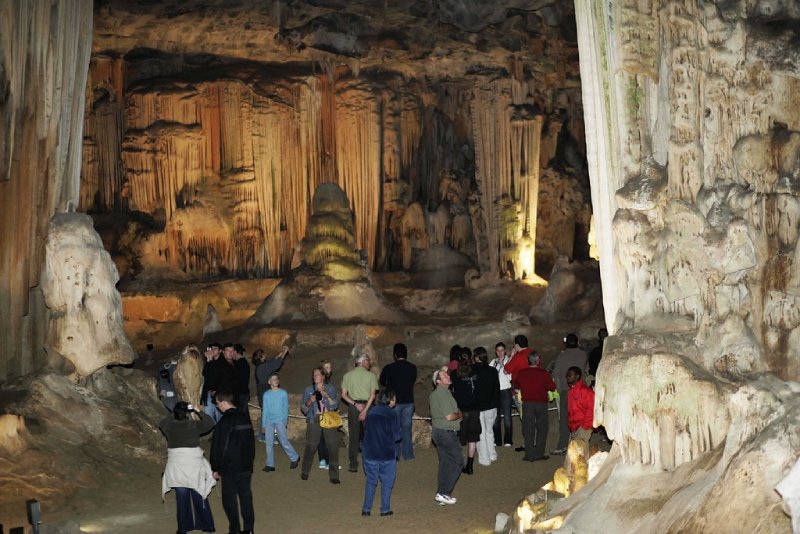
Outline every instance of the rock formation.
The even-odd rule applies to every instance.
[[[562,532],[581,532],[600,521],[610,530],[661,532],[786,532],[790,527],[774,488],[795,462],[800,448],[798,386],[799,372],[795,287],[798,276],[796,209],[800,168],[798,157],[798,71],[777,66],[797,56],[797,44],[780,49],[764,46],[765,40],[782,40],[796,23],[796,17],[773,2],[652,2],[576,1],[589,162],[606,319],[610,333],[597,376],[595,423],[604,425],[616,445],[597,477],[587,488],[559,504],[553,515],[565,519]],[[637,488],[623,501],[611,496],[613,487]]]
[[[85,377],[108,364],[131,364],[136,356],[125,335],[122,320],[121,298],[115,287],[118,277],[116,269],[87,215],[75,213],[63,213],[54,216],[49,227],[44,269],[41,277],[42,291],[49,314],[49,326],[46,349],[69,360],[79,377]]]

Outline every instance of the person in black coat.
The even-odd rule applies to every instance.
[[[462,346],[462,356],[457,369],[452,372],[452,392],[460,412],[463,414],[460,425],[459,436],[461,444],[467,446],[467,460],[462,472],[468,475],[473,474],[473,464],[478,442],[480,438],[481,430],[479,411],[477,385],[477,377],[472,364],[472,351],[468,348]]]
[[[478,409],[480,413],[481,433],[477,448],[478,460],[481,465],[487,466],[497,459],[494,440],[494,423],[497,417],[497,407],[500,401],[500,385],[498,371],[494,368],[488,365],[488,353],[484,347],[477,347],[474,351],[473,370],[477,377]]]
[[[229,532],[253,533],[254,527],[254,512],[251,486],[255,449],[255,437],[249,415],[237,409],[233,402],[234,396],[232,392],[219,390],[215,399],[217,407],[223,414],[216,426],[212,439],[210,458],[210,462],[214,478],[221,481],[221,488],[223,507],[229,522]],[[239,511],[241,510],[243,531],[240,528]]]

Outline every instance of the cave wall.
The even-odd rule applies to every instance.
[[[582,61],[581,68],[594,213],[597,223],[606,318],[611,332],[684,331],[695,338],[703,367],[734,379],[769,370],[784,379],[800,379],[800,334],[796,295],[800,277],[797,218],[800,213],[800,49],[791,37],[800,17],[794,5],[742,0],[718,3],[609,1],[576,3]]]
[[[80,181],[81,151],[85,98],[93,19],[92,2],[88,0],[38,1],[21,2],[2,0],[0,4],[0,118],[2,125],[0,140],[0,240],[0,346],[4,347],[0,361],[0,382],[30,372],[43,364],[46,356],[42,348],[45,331],[45,305],[38,287],[44,260],[44,247],[48,222],[54,213],[68,211],[77,207]]]
[[[546,270],[557,253],[574,256],[573,235],[588,235],[588,178],[583,159],[583,130],[575,37],[560,26],[573,15],[548,3],[497,5],[490,10],[496,26],[485,20],[473,30],[471,9],[422,4],[375,7],[372,3],[296,2],[282,10],[189,3],[177,10],[168,6],[137,7],[113,1],[97,9],[94,51],[91,62],[79,209],[92,213],[124,277],[190,279],[276,276],[288,272],[310,213],[310,199],[318,183],[335,182],[346,192],[356,217],[356,240],[372,270],[408,270],[428,248],[441,243],[469,257],[480,270],[497,276],[534,277],[536,246],[547,250]],[[547,207],[544,223],[538,226],[541,170],[548,170]],[[235,29],[240,37],[235,46],[228,35]],[[448,26],[441,26],[441,10],[448,13]],[[562,192],[577,186],[566,201]]]

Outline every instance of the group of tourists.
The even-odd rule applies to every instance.
[[[407,347],[400,342],[393,347],[394,362],[384,367],[379,376],[371,371],[372,361],[366,352],[356,355],[354,368],[343,375],[339,390],[332,381],[332,362],[324,360],[311,371],[311,383],[304,389],[299,406],[307,424],[302,459],[287,436],[290,396],[280,386],[279,371],[290,352],[287,347],[270,359],[259,349],[252,356],[261,415],[260,427],[253,431],[248,410],[250,370],[242,345],[213,343],[207,346],[201,407],[171,399],[172,414],[159,423],[170,450],[162,484],[163,493],[175,488],[179,534],[193,530],[215,531],[214,523],[207,497],[216,481],[220,481],[223,507],[229,523],[229,532],[242,533],[254,532],[254,513],[251,487],[256,437],[266,445],[265,473],[275,472],[275,441],[288,457],[290,470],[301,466],[300,479],[309,480],[316,455],[319,467],[327,470],[330,484],[340,485],[339,430],[344,424],[340,412],[347,414],[349,472],[359,472],[359,458],[366,478],[362,515],[371,516],[377,486],[381,486],[379,513],[382,517],[392,515],[391,498],[399,460],[414,460],[412,425],[417,367],[408,361]],[[497,460],[496,446],[513,447],[513,405],[521,413],[524,461],[537,461],[549,458],[544,452],[548,425],[548,401],[560,399],[566,438],[552,454],[563,454],[570,436],[588,438],[592,432],[593,391],[581,379],[587,363],[586,353],[577,348],[577,337],[571,334],[565,340],[567,347],[556,359],[551,374],[540,366],[538,354],[529,348],[526,337],[518,334],[509,353],[504,343],[497,343],[492,360],[485,348],[452,347],[450,364],[434,371],[429,399],[433,441],[439,461],[435,502],[442,506],[455,504],[454,489],[461,474],[473,475],[475,459],[485,467]],[[213,430],[209,458],[206,462],[198,439]]]

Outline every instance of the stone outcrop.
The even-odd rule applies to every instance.
[[[75,213],[65,213],[54,216],[49,227],[44,270],[41,276],[42,291],[48,309],[49,325],[46,349],[70,361],[78,377],[84,377],[109,364],[131,364],[136,356],[128,341],[123,328],[121,298],[115,286],[118,279],[116,268],[87,215]]]

